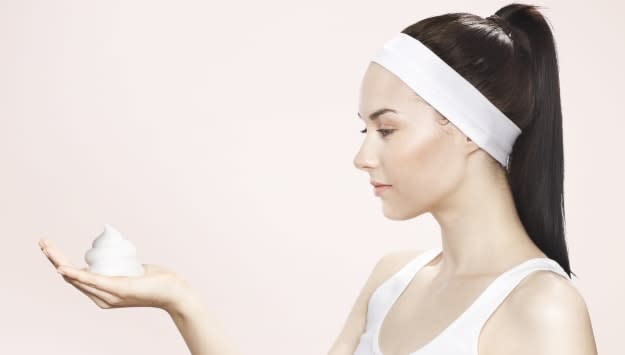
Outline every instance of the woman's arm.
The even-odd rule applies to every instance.
[[[177,297],[177,301],[172,308],[164,309],[171,317],[182,336],[192,355],[239,355],[241,354],[225,331],[221,323],[208,309],[199,294],[190,288],[188,288]]]
[[[41,240],[39,246],[58,272],[62,274],[64,280],[86,295],[100,307],[104,309],[124,307],[152,307],[165,310],[172,318],[183,337],[187,346],[193,355],[239,355],[217,318],[210,312],[202,299],[201,295],[192,288],[189,283],[177,274],[158,265],[144,264],[145,274],[139,277],[105,276],[90,272],[87,268],[78,269],[72,266],[62,252],[55,247],[50,241]]]

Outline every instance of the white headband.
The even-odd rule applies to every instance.
[[[400,33],[390,40],[377,52],[372,61],[377,62],[396,75],[420,96],[480,147],[491,155],[504,167],[508,167],[508,158],[515,140],[522,130],[517,126],[484,96],[481,92],[421,42],[404,33]]]

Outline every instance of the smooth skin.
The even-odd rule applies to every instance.
[[[79,269],[70,264],[67,258],[53,244],[50,240],[42,239],[39,243],[39,247],[63,278],[67,282],[91,299],[95,304],[104,309],[127,307],[152,307],[165,310],[171,317],[183,337],[192,355],[237,355],[241,354],[224,329],[221,323],[205,306],[200,295],[191,288],[188,282],[175,273],[157,265],[143,264],[145,271],[143,276],[130,277],[120,276],[105,276],[90,272],[87,267]]]
[[[380,345],[384,355],[404,355],[420,348],[453,321],[498,275],[528,259],[545,256],[527,235],[519,219],[504,173],[493,159],[395,76],[376,63],[370,63],[361,86],[359,114],[367,128],[365,139],[354,159],[354,165],[379,183],[393,185],[380,195],[384,215],[391,220],[407,220],[429,212],[440,225],[443,253],[417,273],[385,318],[380,335]],[[569,281],[553,272],[536,271],[525,278],[504,301],[483,328],[479,343],[479,355],[591,355],[597,352],[588,310],[582,297]],[[146,265],[146,275],[141,277],[106,277],[72,267],[58,249],[45,240],[40,246],[57,270],[65,270],[64,279],[86,295],[102,308],[144,306],[162,308],[170,314],[193,355],[233,355],[239,353],[217,320],[191,286],[177,274],[155,265]],[[352,355],[365,328],[368,301],[374,290],[422,251],[395,251],[382,256],[372,270],[349,314],[342,330],[329,351],[328,355]],[[371,120],[370,115],[382,108],[395,109]]]
[[[512,194],[506,182],[505,172],[492,157],[408,87],[402,80],[375,62],[371,62],[363,78],[358,115],[366,126],[364,140],[353,161],[355,167],[367,173],[371,179],[392,186],[380,195],[383,213],[390,220],[407,220],[429,212],[440,225],[443,253],[429,266],[420,270],[390,310],[382,325],[379,339],[381,351],[386,355],[399,355],[416,351],[436,336],[459,316],[498,275],[528,259],[546,256],[533,242],[525,230],[517,213]],[[584,300],[568,279],[549,271],[536,271],[524,278],[492,316],[482,330],[479,345],[479,355],[597,354],[589,315]],[[363,314],[366,310],[366,302],[380,280],[387,277],[418,254],[414,253],[408,257],[403,254],[383,258],[375,268],[333,348],[332,354],[352,354],[364,327]],[[394,109],[374,119],[370,116],[383,108]]]
[[[176,295],[182,286],[177,275],[157,265],[142,264],[146,273],[140,277],[125,277],[121,276],[107,277],[88,272],[88,268],[77,269],[70,264],[65,256],[48,240],[40,240],[39,245],[42,251],[64,279],[86,295],[101,308],[142,307],[153,307],[168,310],[174,310]]]

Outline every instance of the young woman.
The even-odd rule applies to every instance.
[[[442,246],[423,251],[405,251],[386,254],[378,262],[357,299],[342,330],[328,353],[333,355],[534,354],[588,355],[597,353],[590,319],[584,300],[570,282],[571,273],[564,234],[562,120],[557,59],[553,35],[546,20],[534,5],[512,4],[485,18],[466,13],[452,13],[424,19],[404,29],[378,52],[365,73],[361,89],[359,115],[366,125],[364,141],[354,160],[355,167],[368,173],[388,219],[405,220],[430,212],[441,226]],[[39,245],[65,279],[103,308],[140,306],[159,307],[170,313],[192,354],[236,354],[236,348],[191,286],[177,274],[155,265],[144,265],[147,273],[141,277],[108,277],[73,268],[55,247],[43,239]]]

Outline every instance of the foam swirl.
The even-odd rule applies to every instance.
[[[139,262],[137,258],[136,248],[129,240],[125,239],[119,231],[105,223],[103,232],[93,241],[92,246],[85,254],[85,260],[89,266],[89,271],[108,276],[140,276],[144,274],[143,266]]]

